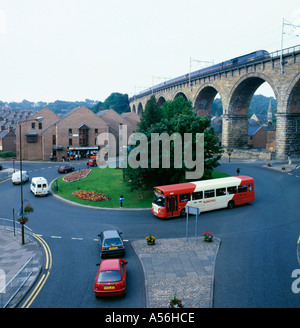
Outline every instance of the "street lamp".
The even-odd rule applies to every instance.
[[[26,244],[25,243],[24,238],[24,226],[25,222],[24,220],[23,201],[23,189],[22,170],[22,146],[21,133],[22,131],[21,126],[23,122],[19,122],[19,139],[20,147],[19,145],[20,153],[20,177],[21,195],[21,205],[20,214],[21,218],[20,222],[22,227],[22,245]],[[25,122],[35,121],[39,122],[43,120],[43,117],[38,117],[33,119],[27,120]]]

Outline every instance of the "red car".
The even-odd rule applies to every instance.
[[[106,259],[101,261],[95,280],[94,288],[95,296],[97,297],[116,296],[120,296],[125,294],[126,286],[126,270],[127,262],[123,259]]]
[[[91,159],[89,160],[88,161],[88,165],[91,166],[97,166],[97,162],[96,159]]]
[[[60,173],[64,173],[71,172],[75,169],[73,168],[75,167],[67,165],[63,165],[61,166],[56,170]]]

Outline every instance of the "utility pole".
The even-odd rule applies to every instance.
[[[284,64],[283,59],[283,35],[285,34],[284,29],[285,26],[292,26],[294,28],[300,28],[300,26],[299,25],[295,25],[289,22],[283,18],[282,24],[282,28],[281,43],[281,51],[280,60],[281,74],[284,74],[284,70],[283,68]],[[298,34],[297,36],[299,36]]]

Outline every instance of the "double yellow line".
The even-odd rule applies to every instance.
[[[43,248],[45,253],[45,271],[37,283],[34,289],[22,305],[21,308],[29,308],[32,303],[35,299],[41,290],[48,278],[50,274],[50,271],[52,267],[52,255],[50,249],[48,245],[41,237],[37,235],[32,233],[33,237],[34,237],[39,241]]]

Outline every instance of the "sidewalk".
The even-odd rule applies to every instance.
[[[270,167],[267,162],[267,164],[263,165],[263,167],[267,167],[266,168],[275,170],[283,172],[290,173],[299,168],[300,168],[300,164],[299,161],[296,161],[289,164],[286,162],[279,162],[281,163],[276,162],[274,163],[270,162]],[[300,170],[299,173],[300,175]]]
[[[13,231],[0,229],[0,291],[3,290],[0,294],[0,309],[4,306],[12,295],[14,294],[25,279],[25,278],[29,276],[29,278],[20,290],[13,298],[6,307],[9,308],[16,307],[30,288],[34,283],[38,277],[41,269],[42,255],[39,244],[35,241],[30,240],[25,237],[25,244],[22,245],[21,235],[16,232],[16,236],[13,235]],[[5,288],[4,288],[15,276],[28,260],[30,261],[24,270]]]
[[[131,243],[141,262],[144,270],[146,289],[146,304],[147,308],[167,308],[170,299],[175,295],[183,301],[186,308],[211,308],[213,305],[213,296],[214,270],[216,257],[221,240],[215,236],[212,242],[204,242],[200,236],[195,244],[195,238],[189,238],[188,243],[185,238],[173,239],[157,239],[155,245],[151,246],[147,244],[146,240],[138,240]]]

